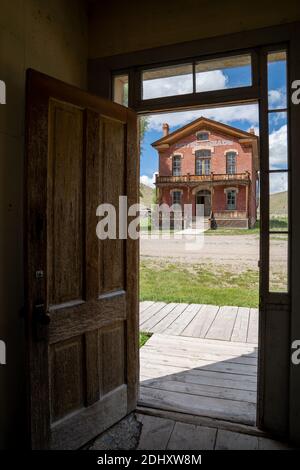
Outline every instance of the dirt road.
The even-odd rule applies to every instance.
[[[208,263],[228,265],[239,267],[243,270],[248,268],[253,269],[257,268],[259,256],[259,237],[256,233],[255,235],[204,235],[203,245],[189,243],[189,249],[187,249],[187,239],[178,240],[174,239],[164,240],[166,239],[150,240],[142,236],[140,242],[140,250],[142,258],[148,258],[166,260],[173,262],[176,261],[185,263]],[[286,251],[286,242],[279,235],[273,242],[273,258],[275,263],[281,263],[284,259]]]

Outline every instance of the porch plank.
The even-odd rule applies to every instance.
[[[247,340],[248,328],[250,312],[250,308],[243,307],[239,307],[231,338],[231,341],[236,342],[246,342]]]
[[[217,429],[212,428],[179,422],[176,422],[175,426],[171,435],[170,440],[167,447],[168,450],[195,450],[199,449],[204,450],[213,450],[216,438]]]
[[[257,373],[257,369],[256,365],[244,364],[237,364],[232,362],[222,361],[217,362],[214,360],[205,360],[189,357],[183,357],[179,355],[168,355],[167,349],[163,353],[159,351],[150,350],[146,348],[142,348],[140,352],[140,358],[146,361],[162,365],[169,364],[171,365],[175,363],[176,365],[189,369],[197,370],[205,368],[205,370],[223,373],[250,375],[256,377]]]
[[[149,307],[154,304],[154,301],[141,301],[140,304],[140,314]]]
[[[149,306],[146,310],[141,313],[140,318],[140,326],[146,321],[149,319],[156,313],[163,308],[166,304],[165,302],[155,302],[153,305]]]
[[[171,312],[156,325],[152,328],[152,332],[155,333],[164,333],[170,326],[185,310],[188,306],[188,304],[184,303],[180,303],[176,305],[176,306]]]
[[[145,415],[144,414],[142,422],[142,430],[138,446],[138,450],[165,450],[169,441],[172,432],[175,425],[175,422],[169,419],[161,418]]]
[[[184,310],[168,328],[164,330],[164,334],[169,335],[180,335],[182,332],[189,324],[194,318],[201,307],[199,304],[189,304]]]
[[[164,318],[175,308],[177,304],[175,303],[169,303],[155,313],[148,319],[141,324],[141,329],[143,332],[147,332],[151,333],[154,327]]]
[[[211,339],[215,339],[227,341],[230,341],[238,310],[238,307],[230,306],[221,306],[213,322],[206,335],[206,338]]]
[[[202,305],[197,313],[195,317],[190,323],[183,331],[181,334],[183,336],[189,336],[199,338],[204,338],[208,331],[218,312],[219,308],[218,306],[208,305]]]
[[[257,344],[258,342],[258,320],[259,316],[258,313],[258,309],[254,308],[250,308],[250,314],[248,332],[247,339],[247,343],[253,343]]]
[[[187,413],[214,418],[222,417],[230,421],[239,422],[246,424],[255,424],[255,419],[256,405],[252,403],[236,401],[207,397],[199,397],[191,395],[169,391],[153,389],[141,385],[140,390],[140,400],[141,404],[154,406],[158,408],[169,410],[175,410],[179,412]]]
[[[189,395],[204,396],[233,400],[244,401],[251,403],[256,403],[256,391],[233,389],[232,388],[216,386],[204,384],[198,384],[181,380],[181,378],[165,378],[160,377],[152,379],[141,378],[143,387],[155,388],[156,389],[189,394]]]

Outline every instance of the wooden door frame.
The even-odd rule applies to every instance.
[[[267,89],[266,63],[263,59],[263,53],[282,46],[288,50],[288,103],[290,103],[290,84],[300,78],[299,46],[300,42],[300,23],[296,22],[233,34],[171,45],[103,58],[89,60],[88,70],[89,90],[107,98],[112,98],[112,79],[116,74],[125,73],[129,75],[129,105],[139,114],[143,114],[197,107],[203,107],[241,103],[259,102],[260,126],[262,133],[260,141],[260,155],[268,155],[266,95]],[[263,199],[263,216],[261,222],[260,253],[260,275],[261,303],[267,304],[277,313],[273,316],[283,323],[283,338],[281,346],[286,351],[283,381],[286,380],[286,389],[282,391],[282,400],[285,404],[282,410],[282,416],[286,413],[285,422],[278,433],[300,441],[300,405],[297,399],[300,395],[300,379],[297,367],[291,364],[289,358],[291,340],[300,338],[300,317],[298,313],[300,302],[300,290],[297,286],[297,279],[300,279],[300,246],[297,242],[300,238],[300,221],[294,201],[300,200],[300,186],[297,182],[297,174],[300,174],[300,161],[295,158],[290,160],[289,197],[289,218],[291,230],[289,249],[289,272],[290,288],[288,294],[269,293],[268,284],[269,258],[267,229],[269,214],[267,199]],[[141,84],[140,75],[142,69],[195,61],[201,59],[212,58],[249,51],[252,53],[254,63],[253,76],[253,83],[251,87],[233,89],[141,101]],[[275,351],[271,336],[267,337],[267,326],[264,318],[260,314],[259,333],[259,342],[260,346],[259,363],[258,419],[260,427],[268,428],[268,423],[264,423],[264,396],[267,380],[270,388],[277,381],[276,370],[267,379],[264,372],[266,350],[270,347],[274,355],[274,361],[282,359],[283,350]],[[290,105],[288,115],[289,125],[289,147],[290,155],[298,155],[300,147],[300,106]],[[261,197],[268,195],[268,181],[262,175]],[[266,172],[266,161],[261,163],[261,170]]]

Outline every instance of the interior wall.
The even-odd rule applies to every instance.
[[[24,295],[23,288],[23,271],[22,228],[24,137],[25,85],[25,72],[27,68],[33,68],[80,87],[86,87],[87,39],[87,14],[84,0],[1,0],[0,31],[0,79],[6,82],[6,105],[0,105],[0,215],[1,219],[0,248],[0,339],[6,342],[7,365],[0,365],[0,448],[16,446],[20,447],[24,441],[23,425],[25,392],[24,387],[24,344],[23,321],[21,315]]]
[[[90,59],[140,50],[188,41],[255,29],[300,20],[299,0],[292,0],[284,3],[274,0],[252,0],[245,2],[238,0],[183,0],[169,1],[153,0],[149,2],[116,0],[104,2],[100,0],[91,0],[89,11],[89,55]]]

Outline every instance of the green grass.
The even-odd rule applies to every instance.
[[[169,302],[200,303],[218,305],[230,305],[250,307],[258,307],[258,289],[259,281],[258,270],[251,269],[247,269],[239,273],[234,273],[221,266],[205,265],[187,265],[178,263],[174,264],[166,262],[161,262],[144,260],[141,262],[140,277],[140,300],[148,300]]]
[[[139,347],[142,348],[140,347],[144,346],[151,336],[152,335],[147,333],[141,332],[140,331],[139,338]]]
[[[205,236],[210,235],[208,236],[215,235],[219,235],[217,236],[224,235],[230,236],[235,235],[259,235],[260,231],[259,228],[248,229],[230,228],[222,228],[224,227],[213,230],[210,229],[205,232]]]

